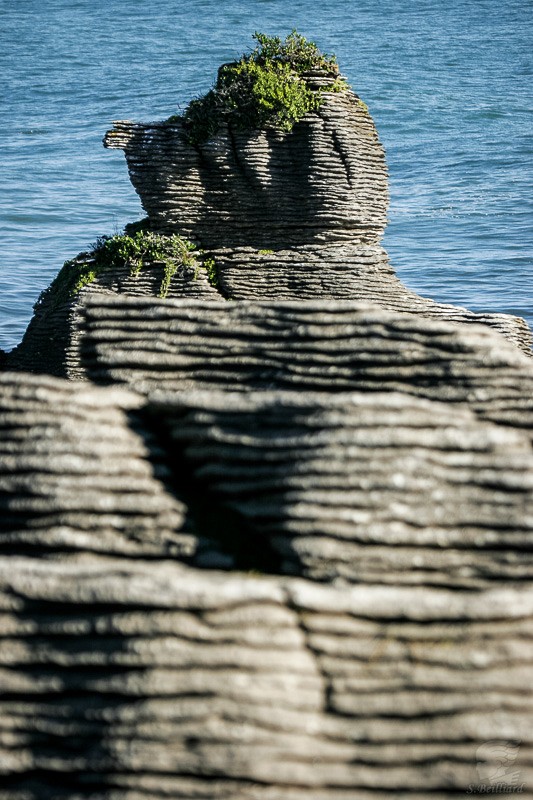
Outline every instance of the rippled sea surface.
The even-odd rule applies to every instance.
[[[474,309],[520,314],[533,323],[533,114],[532,101],[533,3],[529,0],[381,0],[313,2],[306,0],[149,0],[0,0],[1,135],[0,182],[0,348],[9,349],[21,339],[40,291],[48,285],[64,261],[84,249],[100,235],[120,231],[125,223],[144,216],[131,185],[121,151],[104,151],[100,139],[115,119],[153,120],[166,118],[212,85],[218,64],[237,57],[252,46],[254,30],[284,36],[293,28],[315,40],[324,51],[336,53],[345,76],[368,105],[386,149],[391,181],[390,220],[384,243],[402,280],[421,294]]]

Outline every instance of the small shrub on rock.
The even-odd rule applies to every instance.
[[[195,245],[179,235],[163,235],[142,228],[127,234],[100,237],[97,241],[92,250],[66,262],[54,281],[41,295],[36,304],[36,308],[49,298],[55,306],[72,298],[104,272],[110,270],[127,267],[131,275],[138,274],[144,264],[163,262],[165,266],[163,277],[159,292],[159,297],[166,297],[172,277],[179,266],[188,266],[196,269],[201,266],[194,253]]]
[[[305,76],[318,72],[334,78],[330,91],[338,91],[348,87],[340,76],[335,57],[322,54],[315,43],[293,31],[285,40],[259,33],[253,34],[258,46],[248,55],[243,55],[239,61],[224,65],[220,68],[215,86],[204,97],[192,100],[182,117],[171,117],[169,121],[183,120],[187,140],[194,145],[205,142],[217,133],[222,124],[226,123],[236,130],[250,130],[274,127],[288,131],[308,112],[316,110],[321,105],[323,89],[311,87]]]

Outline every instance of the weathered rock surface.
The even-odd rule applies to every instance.
[[[205,146],[185,145],[180,123],[116,123],[105,144],[123,149],[153,230],[190,236],[215,259],[219,286],[211,286],[204,270],[182,268],[173,275],[167,300],[158,300],[164,264],[146,263],[136,277],[125,268],[104,272],[74,298],[45,297],[8,367],[84,379],[84,383],[11,372],[0,372],[0,782],[0,800],[149,800],[153,798],[248,800],[437,800],[475,792],[533,797],[533,448],[533,372],[529,328],[515,317],[476,314],[421,298],[399,283],[380,244],[388,200],[384,155],[368,111],[352,92],[340,92],[287,133],[271,130],[246,134],[225,128]],[[128,387],[97,388],[92,382],[127,383]]]
[[[196,550],[194,537],[183,532],[186,514],[185,506],[166,491],[161,481],[166,473],[154,443],[146,431],[136,432],[130,428],[128,417],[140,404],[140,398],[120,389],[101,390],[41,376],[0,373],[0,550],[4,553],[32,553],[50,555],[66,552],[122,554],[129,557],[173,555],[184,558]]]
[[[177,558],[196,565],[224,565],[301,575],[322,581],[481,587],[500,581],[532,578],[533,452],[527,434],[478,420],[466,406],[451,406],[398,393],[198,392],[153,392],[147,400],[121,389],[98,389],[50,378],[4,373],[0,378],[0,424],[2,428],[0,487],[0,546],[4,553],[52,556],[70,552],[160,558]]]
[[[127,267],[103,272],[90,284],[82,289],[75,297],[59,302],[53,295],[46,297],[38,304],[21,344],[10,353],[6,361],[7,368],[71,378],[80,378],[81,374],[78,354],[76,347],[80,331],[80,311],[87,297],[99,298],[105,295],[116,299],[119,295],[135,296],[146,296],[157,299],[165,269],[162,263],[144,263],[143,268],[133,276]],[[220,294],[210,284],[204,270],[181,267],[173,275],[167,294],[167,298],[207,299],[220,300]]]
[[[237,394],[208,392],[179,395],[155,395],[147,411],[170,439],[167,446],[178,471],[189,475],[199,496],[204,497],[213,512],[208,528],[215,540],[230,540],[238,556],[259,549],[277,555],[277,569],[322,581],[340,579],[360,583],[448,585],[472,588],[507,579],[533,579],[533,452],[528,438],[521,433],[478,421],[466,407],[454,407],[397,394],[326,394],[279,392]],[[235,532],[219,511],[233,509]]]
[[[459,323],[480,323],[494,327],[524,352],[531,356],[531,332],[523,319],[503,314],[476,314],[465,309],[423,298],[406,288],[397,277],[380,242],[385,228],[388,202],[387,174],[384,153],[368,110],[352,91],[326,93],[323,105],[298,123],[291,132],[268,130],[245,133],[225,127],[209,142],[194,147],[185,141],[181,121],[147,124],[118,121],[105,138],[105,146],[124,149],[132,181],[155,231],[180,234],[194,240],[214,258],[218,279],[217,289],[210,284],[205,273],[183,270],[177,272],[170,284],[169,296],[242,300],[289,299],[351,300],[375,303],[384,308]],[[75,342],[80,306],[93,293],[157,296],[163,265],[145,265],[139,276],[131,277],[125,269],[101,275],[76,297],[59,303],[51,296],[39,306],[23,340],[9,357],[9,367],[78,378]]]
[[[5,556],[0,566],[0,768],[4,800],[191,798],[310,800],[449,797],[497,773],[502,745],[525,787],[533,785],[531,714],[533,592],[531,554],[533,453],[526,433],[481,421],[466,408],[394,393],[162,392],[145,399],[129,391],[6,372],[0,378],[0,422],[3,432],[0,483],[0,541],[3,551],[33,556]],[[298,572],[312,579],[210,571],[208,563],[221,563],[225,551],[228,564]],[[481,754],[500,741],[487,766]],[[203,565],[202,569],[175,563],[176,559]]]
[[[347,299],[374,302],[386,308],[467,323],[481,323],[493,326],[530,355],[532,334],[524,320],[502,314],[476,314],[455,306],[435,303],[407,289],[398,279],[380,242],[385,228],[388,199],[387,174],[383,149],[368,111],[352,91],[326,94],[323,105],[296,125],[292,132],[266,131],[243,133],[225,129],[208,143],[194,148],[184,141],[181,122],[144,125],[118,121],[104,140],[107,147],[124,149],[133,184],[155,229],[187,235],[207,249],[215,257],[221,294],[230,299]]]
[[[71,361],[83,364],[79,374],[98,382],[124,382],[147,393],[161,387],[174,390],[219,389],[238,391],[275,388],[302,391],[360,391],[365,392],[398,391],[434,400],[468,404],[480,417],[533,432],[533,362],[493,331],[481,326],[469,327],[384,310],[375,306],[333,301],[272,301],[235,303],[174,300],[168,303],[145,298],[110,298],[102,296],[88,299],[80,312],[81,359],[77,354]]]
[[[368,110],[351,91],[325,93],[323,105],[315,112],[308,114],[289,132],[270,130],[242,132],[225,127],[205,144],[193,146],[184,141],[182,122],[143,124],[119,121],[103,140],[106,147],[124,149],[132,182],[154,227],[159,230],[178,233],[198,241],[206,248],[232,247],[275,248],[331,241],[357,241],[361,244],[377,245],[385,227],[388,202],[387,176],[384,153]]]
[[[528,798],[533,781],[532,705],[529,691],[532,679],[533,595],[531,583],[479,592],[374,586],[342,588],[319,587],[303,580],[201,572],[170,563],[137,561],[124,570],[124,559],[40,563],[34,559],[9,559],[0,566],[0,594],[2,679],[0,769],[4,774],[0,797],[10,800],[60,798],[200,798],[304,800],[452,797],[496,773],[502,764],[493,748],[488,764],[482,758],[495,739],[506,744],[506,781],[514,771]]]

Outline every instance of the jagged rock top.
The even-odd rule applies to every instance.
[[[368,244],[377,243],[385,228],[388,197],[384,153],[368,110],[342,78],[334,58],[322,55],[316,46],[294,32],[284,42],[257,33],[254,37],[260,45],[238,62],[221,66],[215,87],[202,98],[191,102],[182,117],[174,117],[164,123],[145,125],[119,121],[105,136],[104,145],[124,149],[132,181],[155,229],[178,232],[200,242],[204,247],[247,246],[258,248],[298,246],[317,241],[336,241],[354,237]]]
[[[389,308],[463,323],[478,322],[495,327],[526,353],[531,355],[531,333],[524,320],[501,314],[477,314],[449,305],[435,303],[408,290],[397,278],[380,243],[385,228],[388,199],[387,172],[384,153],[369,111],[353,91],[326,91],[335,78],[325,76],[322,105],[305,115],[290,132],[274,129],[242,131],[225,124],[208,141],[194,146],[187,142],[184,121],[146,124],[119,121],[104,139],[106,146],[124,150],[133,184],[155,229],[187,235],[209,250],[216,263],[219,293],[229,299],[310,298],[316,297],[365,300]]]

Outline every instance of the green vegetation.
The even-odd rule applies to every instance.
[[[206,271],[208,280],[211,285],[216,288],[219,284],[218,273],[215,261],[212,257],[204,260],[203,267]]]
[[[345,81],[340,77],[335,57],[322,54],[315,43],[306,39],[294,30],[284,40],[255,32],[254,38],[258,44],[249,55],[243,55],[238,62],[224,65],[220,68],[216,84],[204,97],[192,100],[182,117],[170,117],[169,123],[183,118],[187,140],[194,145],[204,142],[216,134],[222,124],[226,123],[236,130],[250,130],[273,127],[288,131],[307,113],[317,109],[323,100],[321,89],[311,88],[304,76],[311,72],[322,71],[335,78],[334,83],[327,87],[327,91],[341,91],[347,88]]]
[[[156,261],[164,263],[164,274],[159,291],[159,297],[167,297],[172,278],[178,268],[184,266],[196,269],[205,268],[210,281],[215,276],[214,263],[206,260],[202,266],[200,250],[195,252],[195,245],[178,235],[165,235],[152,232],[141,226],[128,226],[129,233],[99,238],[90,252],[84,253],[74,259],[67,261],[49,288],[44,291],[37,302],[36,307],[48,298],[52,299],[54,307],[72,298],[105,271],[127,267],[131,276],[138,274],[144,265]]]

